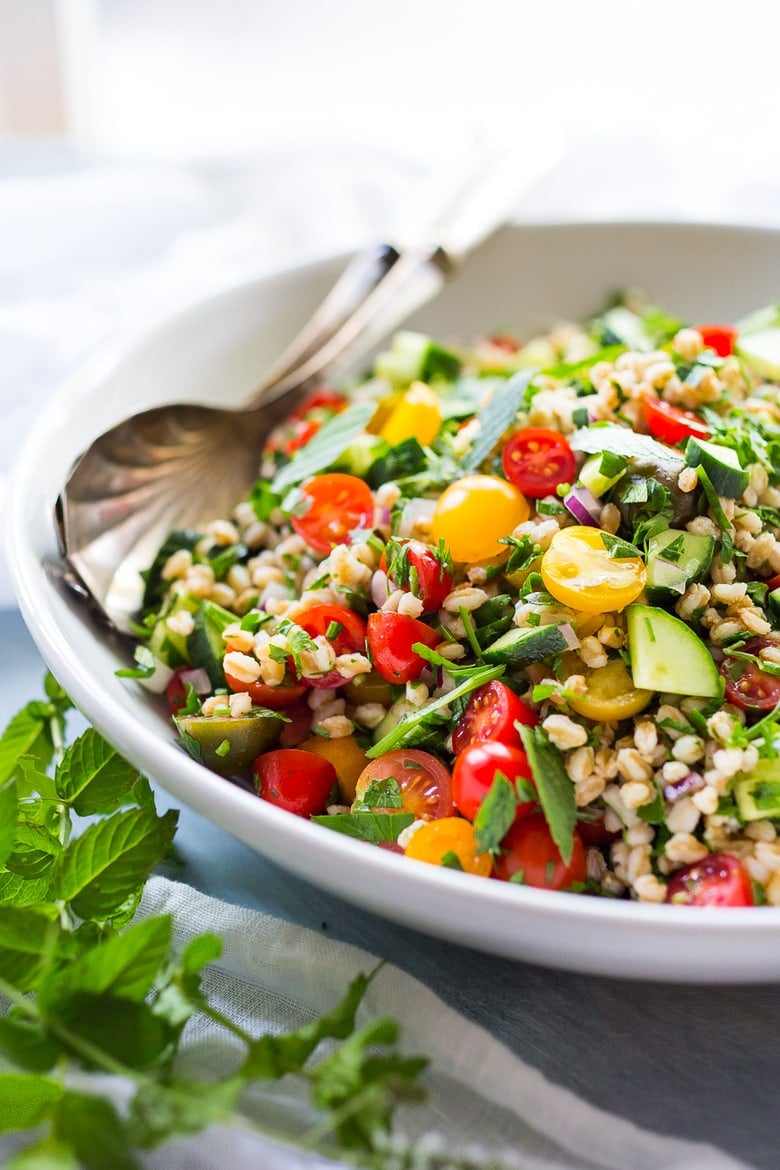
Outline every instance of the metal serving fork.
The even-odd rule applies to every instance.
[[[351,262],[315,314],[240,410],[176,403],[141,411],[100,435],[74,464],[55,506],[55,520],[63,564],[60,575],[112,627],[126,633],[143,593],[141,574],[169,531],[228,515],[257,479],[261,452],[268,434],[324,375],[358,360],[438,292],[448,275],[466,253],[502,223],[522,189],[555,163],[561,147],[552,135],[544,148],[518,158],[481,140],[419,185],[401,216],[391,244],[362,251]]]

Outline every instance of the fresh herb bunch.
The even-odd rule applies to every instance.
[[[51,675],[46,677],[45,699],[26,704],[0,736],[0,993],[5,1011],[0,1021],[0,1133],[34,1130],[30,1144],[6,1163],[8,1170],[64,1170],[82,1165],[90,1170],[133,1170],[139,1151],[231,1119],[247,1086],[293,1074],[305,1080],[319,1118],[310,1132],[294,1140],[357,1165],[376,1167],[471,1165],[399,1149],[390,1131],[395,1105],[422,1097],[418,1079],[427,1061],[402,1056],[397,1049],[398,1023],[384,1017],[357,1028],[355,1015],[372,976],[358,976],[334,1010],[291,1034],[251,1036],[209,1003],[201,984],[201,973],[221,952],[220,940],[210,933],[197,936],[178,955],[172,947],[173,923],[170,914],[133,921],[146,880],[171,849],[178,813],[157,813],[150,784],[91,728],[66,748],[66,716],[72,704]],[[240,1040],[245,1048],[235,1068],[221,1079],[191,1081],[177,1075],[176,1059],[186,1022],[199,1011]],[[78,1069],[123,1077],[134,1087],[127,1110],[121,1115],[108,1098],[73,1086]],[[292,1141],[292,1135],[275,1133],[275,1140]]]

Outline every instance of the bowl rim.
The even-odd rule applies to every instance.
[[[26,501],[35,489],[33,469],[55,437],[57,408],[40,417],[25,437],[10,474],[5,528],[11,579],[21,613],[46,663],[55,664],[58,680],[94,726],[173,797],[223,826],[217,806],[223,806],[228,813],[258,821],[294,851],[313,847],[325,867],[367,868],[399,891],[399,897],[414,898],[423,889],[437,901],[442,897],[457,899],[488,915],[494,909],[520,908],[537,916],[605,925],[618,930],[659,926],[672,935],[723,936],[726,928],[731,938],[774,931],[780,924],[780,907],[706,908],[645,903],[518,887],[403,859],[402,865],[389,851],[365,849],[365,845],[262,802],[251,793],[210,772],[165,738],[139,742],[126,732],[127,710],[111,692],[101,694],[102,709],[95,715],[93,705],[94,682],[45,604],[54,587],[33,551],[25,525]],[[154,324],[142,319],[98,348],[61,383],[47,405],[56,408],[89,400],[103,381],[155,341],[200,312],[217,312],[234,298],[257,294],[284,276],[299,279],[327,271],[346,261],[348,254],[338,253],[297,263],[193,299]],[[780,237],[780,227],[706,221],[626,219],[613,222],[585,220],[508,225],[503,231],[529,233],[652,231]],[[278,848],[270,851],[260,842],[251,847],[315,884],[318,878],[285,860]],[[318,883],[349,899],[343,885],[332,885],[327,875]]]

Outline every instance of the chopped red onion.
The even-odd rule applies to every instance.
[[[371,583],[371,594],[373,603],[380,609],[389,595],[389,585],[387,575],[383,570],[378,570],[374,572]]]
[[[583,485],[575,485],[563,499],[563,504],[578,523],[588,526],[599,526],[601,510],[601,503],[588,488]]]
[[[344,676],[334,669],[322,675],[301,678],[303,683],[315,689],[334,689],[345,685],[353,680]]]
[[[391,522],[391,510],[387,507],[376,506],[374,510],[374,526],[379,528],[384,527],[389,527]]]
[[[674,781],[665,786],[663,791],[664,797],[668,802],[673,803],[684,796],[701,789],[705,786],[705,782],[702,776],[697,772],[692,771],[678,781]]]
[[[182,672],[180,677],[183,684],[192,686],[196,693],[200,695],[208,694],[213,689],[208,675],[205,669],[201,668],[194,668],[190,670]]]
[[[580,645],[580,640],[573,628],[569,623],[563,623],[558,627],[560,632],[566,641],[569,650],[576,650]]]

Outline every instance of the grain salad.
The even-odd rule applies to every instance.
[[[582,324],[564,323],[530,338],[501,333],[464,347],[400,332],[365,377],[343,390],[319,388],[276,430],[258,458],[258,483],[229,517],[170,534],[146,574],[134,676],[166,696],[182,745],[213,772],[252,785],[260,798],[339,832],[423,862],[517,884],[670,905],[780,905],[780,306],[771,306],[735,325],[692,325],[629,295]]]

